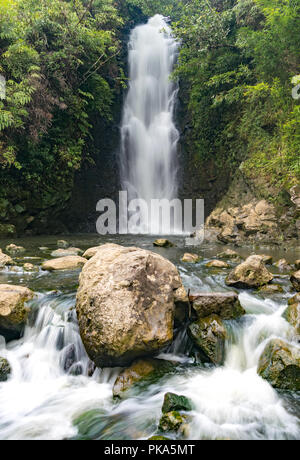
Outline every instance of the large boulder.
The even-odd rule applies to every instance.
[[[275,388],[286,390],[300,391],[300,351],[299,347],[293,346],[280,339],[272,339],[266,346],[259,360],[258,369],[258,374],[265,379]]]
[[[293,286],[296,291],[300,292],[300,270],[298,270],[298,271],[292,274],[290,278],[290,280]]]
[[[7,359],[0,357],[0,382],[4,382],[7,381],[11,373],[11,367]]]
[[[2,335],[8,340],[18,339],[20,336],[27,320],[29,312],[29,307],[25,304],[34,297],[34,293],[29,289],[25,287],[4,284],[0,284],[0,335]]]
[[[4,268],[6,266],[13,265],[13,263],[14,263],[12,258],[6,254],[3,253],[1,249],[0,250],[0,268]]]
[[[123,370],[119,375],[114,383],[113,392],[113,397],[123,398],[126,394],[126,392],[137,384],[144,381],[149,381],[153,379],[158,378],[173,369],[173,365],[169,362],[164,360],[154,359],[142,359],[133,363],[130,367]]]
[[[86,263],[81,273],[76,305],[81,336],[88,354],[98,367],[108,366],[125,366],[142,357],[154,355],[172,342],[174,319],[176,311],[176,301],[183,298],[184,289],[177,270],[173,264],[159,255],[146,250],[133,247],[127,248],[112,244],[106,244]]]
[[[226,279],[226,285],[238,288],[258,288],[266,284],[267,284],[273,280],[273,276],[267,269],[265,265],[261,256],[256,255],[252,255],[243,262],[233,269],[229,274]]]
[[[217,293],[201,293],[190,296],[191,303],[196,313],[198,318],[203,318],[208,316],[212,314],[216,314],[225,320],[236,319],[240,317],[245,314],[245,310],[241,305],[239,301],[238,295],[234,292],[223,292]]]
[[[200,352],[201,359],[205,362],[211,362],[217,365],[221,365],[224,363],[225,353],[225,341],[227,334],[221,319],[217,315],[213,314],[207,317],[202,318],[188,326],[188,334]]]
[[[47,261],[42,264],[42,270],[48,271],[65,270],[72,270],[80,268],[82,268],[87,261],[85,258],[78,256],[65,256],[67,257],[62,257]]]
[[[288,306],[284,313],[283,312],[283,317],[296,329],[296,333],[300,335],[300,293],[298,293],[288,301]]]

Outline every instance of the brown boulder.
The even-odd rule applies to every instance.
[[[242,263],[230,272],[226,279],[226,284],[229,286],[233,286],[237,288],[243,288],[247,289],[252,288],[257,288],[267,284],[273,280],[273,275],[267,270],[261,256],[254,255],[249,257]]]
[[[241,305],[239,301],[238,296],[235,292],[217,293],[200,293],[189,297],[192,303],[193,308],[196,312],[198,318],[203,318],[208,316],[212,314],[216,314],[225,320],[235,319],[245,314],[245,311]]]
[[[25,287],[4,284],[0,284],[0,335],[4,336],[6,340],[10,340],[19,338],[27,319],[29,313],[29,309],[26,303],[34,297],[34,293],[29,289]]]
[[[44,262],[42,265],[42,270],[48,271],[63,270],[72,270],[80,268],[82,268],[87,261],[85,258],[78,256],[65,256],[67,257],[62,257]]]

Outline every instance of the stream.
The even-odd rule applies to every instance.
[[[17,267],[0,271],[0,282],[27,286],[36,292],[36,298],[30,302],[31,313],[22,338],[6,345],[4,339],[0,336],[0,355],[8,359],[12,367],[12,374],[7,382],[0,383],[0,440],[29,439],[33,440],[86,439],[121,440],[147,439],[156,434],[164,395],[169,391],[189,397],[194,405],[190,427],[189,440],[300,439],[300,393],[277,391],[255,373],[259,357],[268,339],[277,337],[292,341],[292,328],[282,317],[288,299],[293,295],[287,273],[279,273],[272,265],[271,270],[276,276],[275,282],[281,284],[284,290],[283,294],[259,294],[254,291],[239,291],[240,302],[248,313],[237,321],[225,321],[228,334],[225,365],[221,367],[204,365],[197,361],[184,329],[178,332],[172,345],[158,357],[176,363],[173,371],[157,380],[137,385],[123,401],[115,401],[112,396],[112,387],[120,369],[97,369],[90,378],[91,365],[81,342],[74,308],[79,271],[46,272],[42,271],[28,273],[23,271],[22,263],[29,262],[39,265],[49,258],[58,238],[52,236],[16,239],[14,243],[24,246],[27,252],[15,259]],[[65,236],[72,246],[84,249],[107,242],[113,242],[129,246],[133,245],[154,251],[171,260],[178,268],[184,284],[191,292],[226,291],[225,277],[229,270],[206,269],[205,264],[224,249],[221,244],[207,244],[191,249],[203,257],[198,264],[184,264],[180,260],[186,249],[184,238],[172,237],[177,247],[166,249],[153,247],[154,237],[132,236],[108,238],[90,235]],[[243,257],[255,253],[268,253],[276,259],[283,257],[292,262],[300,256],[300,248],[268,247],[249,247],[235,248]],[[9,241],[0,241],[0,247],[4,248]],[[39,250],[40,246],[47,246],[48,250]],[[168,434],[169,438],[176,439],[176,435]],[[69,357],[72,356],[72,364],[68,366]]]

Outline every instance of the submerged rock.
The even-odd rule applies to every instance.
[[[188,326],[188,334],[201,353],[201,358],[206,362],[211,362],[216,365],[221,365],[224,363],[225,353],[225,341],[227,334],[221,319],[217,315],[213,314],[207,317],[202,318]]]
[[[16,244],[11,244],[6,246],[6,251],[13,255],[17,255],[26,252],[26,249],[24,247],[15,245]]]
[[[267,270],[261,256],[254,255],[249,257],[242,263],[232,270],[229,274],[226,279],[226,284],[229,286],[233,286],[237,288],[258,288],[266,284],[270,283],[273,279],[273,275]]]
[[[72,270],[76,269],[81,268],[84,266],[87,261],[85,258],[78,256],[65,256],[67,257],[63,257],[47,261],[42,264],[42,270],[48,271],[63,270]]]
[[[167,372],[173,369],[173,365],[165,360],[153,359],[147,359],[143,360],[139,360],[133,363],[129,368],[125,369],[120,373],[115,382],[113,389],[113,396],[121,398],[124,397],[126,392],[136,384],[142,381],[146,380],[150,378],[158,378]]]
[[[284,311],[283,316],[296,330],[297,334],[299,334],[300,336],[300,293],[298,293],[288,301],[288,306],[286,310]]]
[[[23,270],[27,272],[35,272],[39,271],[39,268],[36,266],[30,263],[25,263],[23,266]]]
[[[185,253],[181,260],[182,262],[189,263],[198,263],[200,260],[201,259],[199,255],[195,254],[187,253]]]
[[[286,390],[300,391],[300,349],[285,342],[279,339],[272,339],[266,346],[260,358],[258,366],[258,374],[265,379],[275,388]]]
[[[238,295],[234,292],[225,292],[217,293],[200,293],[189,297],[192,303],[193,308],[196,312],[198,318],[203,318],[208,316],[212,314],[216,314],[225,320],[236,319],[240,317],[245,314],[245,310],[241,305],[239,301]]]
[[[173,340],[173,331],[176,308],[177,291],[183,292],[184,288],[176,268],[171,262],[159,255],[146,250],[133,247],[127,248],[117,245],[107,244],[102,246],[95,256],[86,263],[81,273],[76,306],[81,336],[88,354],[98,367],[106,366],[125,366],[142,357],[154,355]]]
[[[165,394],[162,409],[163,414],[164,413],[168,413],[174,411],[192,411],[193,407],[192,408],[192,403],[190,399],[182,395],[178,395],[170,392]]]
[[[82,250],[78,248],[71,247],[67,249],[58,249],[52,252],[51,255],[53,257],[57,257],[57,258],[61,257],[76,256],[80,255],[84,252]]]
[[[225,269],[230,268],[230,265],[227,263],[223,261],[215,260],[208,262],[206,265],[207,268],[212,268]]]
[[[66,249],[69,248],[70,244],[67,241],[63,240],[58,240],[57,243],[57,247],[62,249]]]
[[[292,269],[291,265],[285,260],[287,259],[281,259],[274,263],[274,266],[278,268],[279,270],[284,271],[291,271]]]
[[[259,292],[261,293],[270,294],[280,293],[284,293],[284,290],[281,285],[277,284],[267,284],[269,285],[265,285],[259,288]]]
[[[158,239],[152,244],[157,247],[162,247],[167,248],[172,247],[175,245],[172,242],[166,239]]]
[[[11,367],[7,359],[0,357],[0,382],[4,382],[7,381],[11,373]]]
[[[218,254],[217,257],[223,259],[227,259],[240,260],[243,258],[235,251],[230,249],[226,249],[226,250]]]
[[[6,340],[11,340],[19,338],[27,320],[29,312],[29,308],[25,304],[34,297],[34,293],[29,289],[25,287],[12,285],[0,284],[0,335],[4,336]]]
[[[188,424],[188,418],[187,416],[176,411],[172,411],[168,413],[165,413],[161,418],[159,424],[159,430],[162,432],[178,432],[181,434],[185,435],[187,431],[188,427],[187,422]]]
[[[300,292],[300,270],[298,270],[298,271],[292,274],[290,278],[290,280],[293,286],[296,291]]]
[[[10,266],[14,263],[12,258],[6,254],[3,253],[1,249],[0,250],[0,268],[4,268],[6,266]]]

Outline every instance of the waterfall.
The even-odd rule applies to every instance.
[[[176,153],[179,135],[174,123],[174,108],[177,92],[177,86],[171,81],[170,76],[177,58],[178,44],[172,36],[171,30],[162,15],[157,15],[149,20],[147,24],[136,27],[131,34],[129,44],[129,90],[125,101],[121,131],[121,182],[123,189],[127,191],[129,201],[137,198],[145,200],[149,207],[151,199],[166,199],[171,200],[177,197],[177,168]],[[140,214],[143,230],[148,233],[148,216],[144,215],[145,211],[141,210]]]

